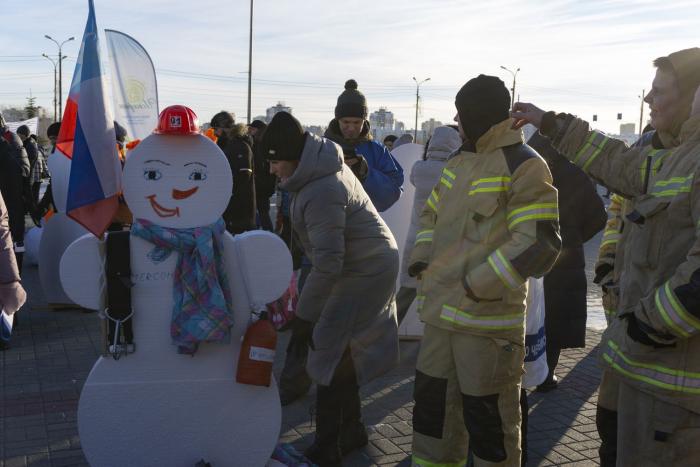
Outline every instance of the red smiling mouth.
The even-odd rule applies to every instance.
[[[192,195],[197,191],[199,187],[196,186],[188,190],[183,191],[175,189],[172,190],[172,195],[173,199],[179,200],[188,198]]]
[[[157,215],[164,218],[169,217],[180,217],[179,208],[172,209],[164,207],[155,201],[156,195],[154,194],[146,197],[150,202],[152,208]]]

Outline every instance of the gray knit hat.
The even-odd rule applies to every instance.
[[[335,108],[335,116],[337,119],[345,117],[350,117],[366,119],[368,115],[367,105],[365,97],[358,89],[358,84],[353,78],[345,82],[345,89],[338,98],[336,107]]]

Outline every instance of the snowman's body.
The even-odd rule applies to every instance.
[[[133,320],[135,352],[117,360],[102,356],[92,370],[81,394],[78,416],[81,445],[92,466],[192,466],[201,458],[215,466],[261,466],[266,464],[279,436],[281,411],[276,383],[269,387],[249,386],[236,383],[235,377],[241,338],[249,321],[251,303],[266,303],[281,295],[291,276],[291,257],[281,240],[268,232],[256,231],[233,237],[225,232],[223,239],[225,267],[233,299],[234,321],[229,343],[202,343],[194,356],[179,354],[170,336],[170,325],[173,308],[173,279],[177,262],[175,252],[160,262],[152,259],[153,244],[132,234],[130,238]],[[186,227],[210,224],[225,208],[230,190],[230,170],[223,155],[212,143],[199,136],[156,136],[146,138],[131,155],[125,169],[125,195],[135,219],[144,218],[170,227],[179,223]],[[85,307],[100,308],[104,297],[99,291],[104,278],[104,245],[92,236],[84,236],[71,245],[61,263],[62,280],[69,296]],[[161,172],[161,179],[147,173],[154,167],[164,165],[153,160],[169,163],[170,175]],[[174,153],[164,156],[162,145],[188,156],[184,158]],[[197,172],[207,175],[179,180],[178,175]],[[218,157],[204,156],[196,151],[206,149]],[[162,178],[167,189],[153,189]],[[199,201],[190,199],[198,194],[203,195]],[[147,177],[137,181],[134,174]],[[181,192],[195,194],[183,198]]]

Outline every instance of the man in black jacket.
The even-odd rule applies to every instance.
[[[255,120],[248,125],[248,134],[253,143],[254,163],[254,171],[257,212],[262,229],[269,231],[273,231],[272,221],[270,217],[270,199],[275,192],[276,186],[276,177],[270,173],[269,163],[263,154],[260,153],[260,141],[267,125],[260,120]]]
[[[218,139],[217,144],[222,150],[229,161],[233,178],[233,186],[232,195],[223,217],[228,231],[233,235],[257,228],[255,219],[256,215],[255,190],[253,171],[253,155],[244,125],[236,125],[233,114],[222,110],[214,116],[210,123]]]
[[[19,137],[7,128],[4,119],[0,113],[0,191],[6,203],[9,218],[10,230],[15,246],[15,253],[19,269],[21,272],[22,259],[24,248],[23,243],[25,227],[24,222],[25,207],[23,198],[25,184],[28,179],[30,166],[27,154]]]

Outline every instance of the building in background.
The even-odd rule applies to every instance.
[[[620,124],[620,135],[636,135],[636,127],[635,123],[622,123],[624,124]]]
[[[269,123],[276,114],[283,111],[292,114],[292,108],[285,105],[284,102],[279,101],[276,105],[267,109],[266,110],[266,122]]]
[[[443,126],[443,123],[434,119],[435,118],[430,118],[429,120],[422,123],[421,126],[421,130],[418,134],[418,139],[424,144],[427,140],[427,139],[431,137],[437,127]]]

